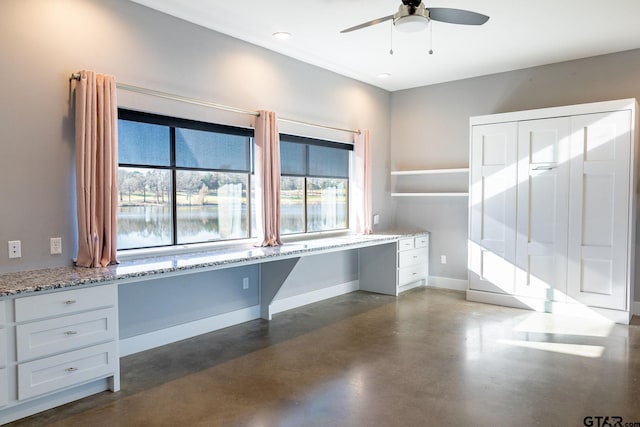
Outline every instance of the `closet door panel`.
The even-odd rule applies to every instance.
[[[515,224],[517,123],[502,123],[476,126],[472,127],[471,168],[469,265],[470,269],[470,289],[501,293],[513,293],[515,251]]]
[[[567,118],[554,118],[539,120],[523,121],[519,123],[518,140],[518,183],[516,261],[517,266],[515,292],[518,295],[558,301],[564,301],[566,297],[566,261],[569,177],[569,123]]]
[[[630,196],[631,111],[619,111],[610,113],[591,114],[573,117],[571,126],[572,138],[570,225],[568,253],[569,257],[569,295],[573,300],[590,306],[626,310],[628,303],[627,286]]]

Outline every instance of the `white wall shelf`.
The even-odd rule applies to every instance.
[[[469,186],[465,183],[464,190],[460,186],[461,175],[469,173],[469,168],[448,168],[445,169],[400,170],[391,171],[392,183],[396,191],[391,193],[391,197],[467,197],[469,193],[465,191]],[[426,189],[427,186],[429,191],[411,191],[411,186],[407,187],[406,185],[398,186],[399,182],[394,178],[397,176],[403,176],[410,181],[412,177],[426,176],[424,175],[430,175],[434,177],[426,181],[418,190]],[[455,179],[456,185],[452,186],[448,185],[442,186],[443,179],[445,175],[456,175],[460,177]],[[440,184],[435,187],[427,183],[430,182],[436,184],[439,180]],[[463,191],[455,191],[457,188]],[[408,181],[401,180],[406,184]],[[436,178],[437,175],[443,178]],[[435,183],[431,179],[436,179]],[[412,186],[415,188],[415,184]]]
[[[467,197],[469,193],[457,192],[407,192],[405,193],[401,192],[396,193],[391,193],[391,197]]]
[[[391,175],[417,175],[440,174],[447,174],[468,173],[470,168],[450,168],[448,169],[435,169],[413,170],[405,170],[391,171]]]

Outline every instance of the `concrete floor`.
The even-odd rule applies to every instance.
[[[270,322],[257,320],[121,359],[122,391],[118,393],[105,392],[19,421],[14,425],[105,426],[422,426],[459,425],[488,426],[583,426],[585,417],[609,417],[610,425],[620,416],[623,423],[640,423],[640,325],[614,325],[594,319],[574,319],[464,301],[464,293],[421,288],[406,293],[397,298],[358,292],[279,314]]]

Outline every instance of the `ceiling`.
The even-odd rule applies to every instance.
[[[138,3],[228,35],[387,90],[393,91],[534,66],[632,49],[640,47],[640,0],[612,0],[606,1],[584,0],[456,0],[427,2],[426,7],[447,7],[470,10],[491,16],[483,26],[469,26],[432,22],[430,29],[408,34],[393,30],[390,21],[342,35],[341,30],[374,19],[395,13],[401,0],[244,0],[240,2],[229,0],[131,0]],[[272,34],[279,31],[289,32],[292,36],[286,40],[275,39]],[[394,55],[389,54],[392,37]],[[380,73],[391,74],[386,78],[379,78]],[[434,52],[431,56],[427,53],[431,47]]]

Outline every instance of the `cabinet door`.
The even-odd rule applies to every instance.
[[[470,279],[470,289],[475,290],[511,294],[513,290],[515,255],[516,180],[517,142],[517,122],[473,126],[472,131],[470,169],[471,176],[469,201],[470,205],[469,275]]]
[[[628,253],[630,225],[630,190],[631,124],[632,116],[629,110],[610,113],[592,114],[574,117],[571,124],[572,140],[570,219],[569,242],[569,296],[576,301],[592,306],[625,310],[627,306],[627,289]]]
[[[523,121],[519,123],[518,147],[518,185],[516,263],[516,286],[515,293],[518,295],[558,301],[566,301],[566,282],[569,180],[569,119],[565,117],[537,120]]]

